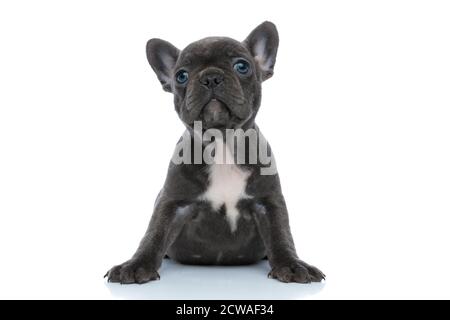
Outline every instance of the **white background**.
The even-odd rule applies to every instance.
[[[0,272],[1,276],[0,298],[289,298],[450,298],[449,218],[450,210],[450,4],[443,1],[23,1],[0,3]],[[202,37],[221,34],[243,40],[252,29],[266,19],[277,24],[281,39],[274,77],[263,84],[263,103],[257,121],[274,149],[291,219],[291,225],[300,257],[324,270],[328,281],[316,285],[284,284],[265,278],[269,268],[264,262],[256,266],[231,268],[183,266],[165,262],[160,281],[140,286],[107,285],[102,277],[110,267],[130,258],[147,226],[157,192],[162,186],[170,156],[183,128],[173,109],[171,94],[163,92],[146,59],[145,44],[151,37],[165,38],[181,48]]]

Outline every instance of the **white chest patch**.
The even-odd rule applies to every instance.
[[[210,166],[209,177],[209,184],[208,188],[202,196],[202,200],[206,200],[210,202],[214,210],[219,210],[224,205],[225,207],[227,219],[233,232],[236,230],[239,217],[239,212],[236,206],[239,200],[243,199],[250,198],[245,192],[247,184],[247,180],[250,174],[250,172],[243,170],[236,165],[229,162],[229,153],[228,149],[224,148],[222,150],[227,153],[228,158],[228,162],[222,161],[216,161],[216,163]],[[216,155],[214,158],[223,159],[223,153],[217,151],[221,149],[221,148],[216,149]]]

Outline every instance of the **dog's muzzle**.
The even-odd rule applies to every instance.
[[[230,113],[227,107],[224,103],[220,101],[215,98],[213,98],[206,104],[202,111],[202,115],[201,116],[203,121],[203,125],[205,129],[214,128],[222,128],[226,126],[230,120]]]

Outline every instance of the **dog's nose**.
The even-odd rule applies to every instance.
[[[205,70],[200,77],[199,82],[203,85],[211,89],[215,88],[219,85],[224,81],[224,77],[223,72],[217,69],[208,69],[210,70]]]

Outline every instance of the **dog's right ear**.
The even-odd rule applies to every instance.
[[[170,43],[166,41],[159,39],[155,39],[148,40],[146,48],[147,58],[152,68],[156,74],[162,86],[165,91],[172,92],[173,76],[174,68],[180,52],[177,48]]]

